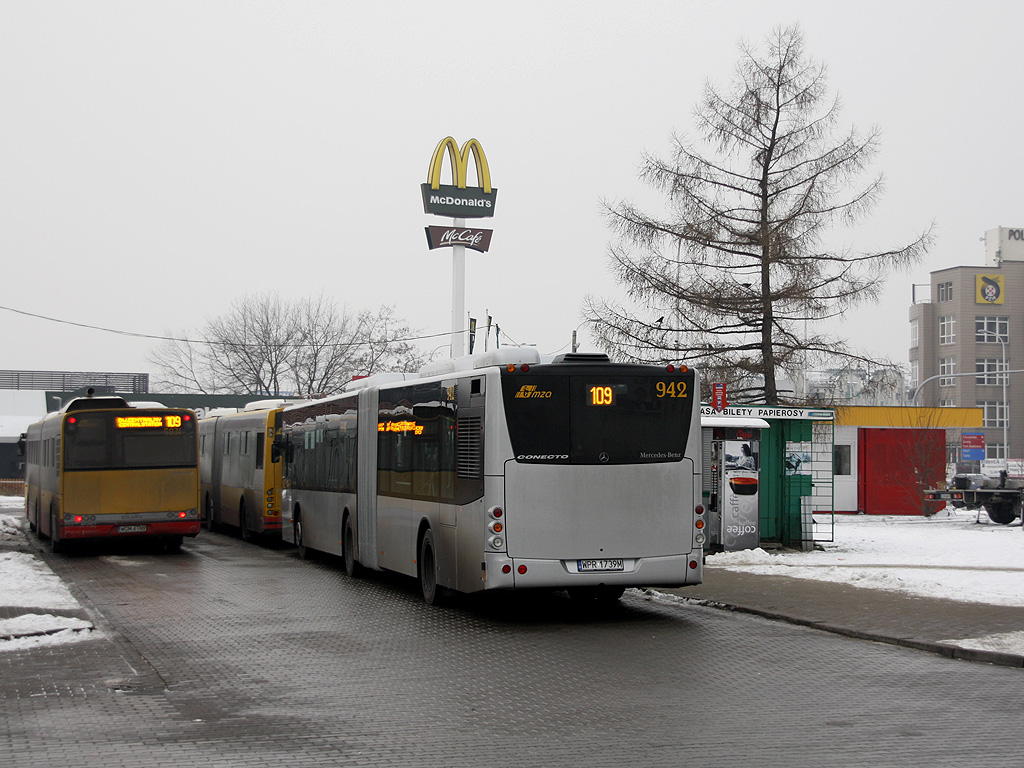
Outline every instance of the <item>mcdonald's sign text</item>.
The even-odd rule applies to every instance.
[[[469,139],[460,150],[456,141],[450,136],[442,140],[435,149],[428,168],[427,182],[421,185],[425,213],[462,218],[493,217],[497,190],[491,186],[489,169],[482,145],[475,139]],[[440,185],[443,161],[446,153],[449,157],[452,175],[452,185]],[[467,180],[470,156],[474,159],[478,187],[467,187]]]
[[[441,184],[438,189],[431,189],[429,184],[422,184],[424,212],[457,218],[477,218],[493,216],[497,189],[492,189],[490,193],[486,193],[480,188],[461,188]]]
[[[480,252],[486,252],[489,248],[492,230],[454,227],[429,226],[425,228],[429,248],[433,249],[461,245]]]

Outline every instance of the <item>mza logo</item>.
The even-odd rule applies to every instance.
[[[469,139],[460,150],[456,141],[450,136],[442,140],[436,147],[428,169],[427,182],[421,185],[425,213],[462,218],[493,217],[497,190],[491,186],[489,170],[483,148],[476,139]],[[449,157],[452,173],[452,185],[444,185],[440,183],[443,162],[446,150]],[[478,187],[466,187],[470,154],[474,158]]]
[[[546,399],[552,397],[553,392],[551,391],[540,390],[536,385],[524,385],[515,393],[514,398],[531,399]]]

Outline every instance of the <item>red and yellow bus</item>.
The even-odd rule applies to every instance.
[[[53,551],[60,551],[70,541],[100,538],[155,537],[169,549],[179,548],[185,536],[195,536],[200,530],[197,420],[193,410],[155,407],[132,407],[124,398],[109,396],[77,398],[29,427],[23,438],[26,473],[26,513],[31,529],[50,541]]]

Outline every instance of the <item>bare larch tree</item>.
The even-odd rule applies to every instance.
[[[645,154],[639,178],[667,196],[667,214],[650,216],[628,202],[604,205],[606,216],[616,238],[610,248],[611,266],[628,299],[622,302],[587,296],[583,312],[604,349],[618,357],[638,361],[688,361],[701,368],[703,382],[726,381],[734,399],[773,406],[792,400],[780,394],[779,379],[812,365],[882,367],[896,364],[852,350],[845,340],[815,329],[860,302],[877,300],[886,272],[919,262],[931,240],[930,228],[908,244],[875,253],[825,247],[825,234],[832,225],[856,223],[872,208],[882,188],[881,175],[862,183],[858,180],[877,151],[878,129],[862,135],[854,128],[837,137],[840,100],[828,97],[825,66],[807,59],[799,27],[774,30],[763,52],[742,44],[735,80],[726,92],[708,83],[694,114],[705,151],[675,135],[670,162]]]

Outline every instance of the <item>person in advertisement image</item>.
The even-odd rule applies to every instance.
[[[722,491],[722,542],[724,550],[731,551],[756,548],[759,544],[758,522],[759,506],[758,456],[755,449],[757,442],[725,441],[724,481]]]

